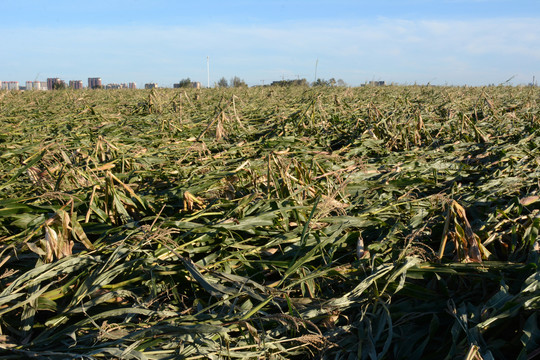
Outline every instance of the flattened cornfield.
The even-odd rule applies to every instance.
[[[452,87],[388,87],[351,88],[270,88],[181,90],[2,92],[0,98],[0,355],[4,359],[36,358],[57,359],[291,359],[539,359],[540,259],[540,89],[531,87],[456,88]]]

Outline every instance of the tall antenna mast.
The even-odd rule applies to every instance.
[[[209,65],[209,56],[207,56],[207,85],[208,83],[207,87],[210,88],[210,80]]]
[[[317,80],[317,72],[318,62],[318,58],[317,58],[315,66],[315,77],[314,82],[318,81]]]

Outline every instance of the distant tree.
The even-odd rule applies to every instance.
[[[178,85],[179,88],[187,88],[192,86],[192,82],[191,82],[190,78],[187,78],[180,80],[178,84],[174,84],[177,85]]]
[[[244,80],[240,79],[240,78],[236,76],[232,78],[229,83],[231,87],[247,87],[247,85]]]
[[[307,86],[308,84],[307,80],[304,77],[303,79],[291,80],[285,80],[275,81],[271,83],[271,86],[284,86],[282,87],[289,86]]]
[[[66,89],[66,85],[65,82],[61,81],[55,81],[53,85],[53,90],[61,90]]]
[[[348,86],[347,85],[347,84],[344,80],[340,79],[338,79],[337,82],[337,86],[344,87]]]
[[[300,79],[294,81],[294,85],[301,86],[307,86],[309,85],[306,79],[304,78]]]
[[[312,86],[330,86],[330,84],[328,80],[326,80],[318,78],[315,82],[312,83]]]
[[[336,80],[333,78],[332,78],[328,80],[328,84],[331,86],[335,86],[336,84]]]
[[[218,81],[217,86],[221,88],[225,88],[229,87],[229,84],[227,80],[223,77]]]

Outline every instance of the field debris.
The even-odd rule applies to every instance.
[[[327,87],[271,87],[216,89],[160,89],[125,91],[33,91],[3,93],[0,100],[0,355],[3,359],[48,358],[227,359],[231,358],[314,359],[526,359],[538,356],[540,291],[540,167],[540,89],[533,87],[486,87],[389,86],[353,88]]]

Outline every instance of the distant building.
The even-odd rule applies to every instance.
[[[368,85],[375,86],[384,86],[386,85],[385,81],[370,81],[369,80]]]
[[[73,89],[83,89],[83,81],[81,80],[70,80],[69,83],[69,87]]]
[[[193,88],[198,89],[202,88],[201,87],[201,83],[199,82],[192,82],[191,84]]]
[[[115,83],[110,83],[112,84],[107,84],[105,88],[108,89],[124,89],[128,88],[128,85],[124,83],[119,84]]]
[[[4,90],[19,90],[19,82],[17,81],[2,81],[1,84],[1,89]]]
[[[146,84],[145,85],[145,89],[151,89],[158,88],[158,84],[156,83],[148,83]]]
[[[62,80],[58,78],[48,78],[47,81],[47,89],[50,90],[54,90],[55,85],[58,84],[62,83]]]
[[[54,84],[58,82],[61,79],[57,78],[48,78],[47,81],[47,89],[49,90],[53,90],[54,86]]]
[[[26,90],[47,90],[47,82],[35,81],[26,81]]]
[[[88,78],[88,88],[91,89],[95,89],[102,88],[102,82],[101,78],[97,77],[93,78]]]
[[[137,89],[136,83],[135,82],[131,82],[128,84],[128,88],[131,89]]]

